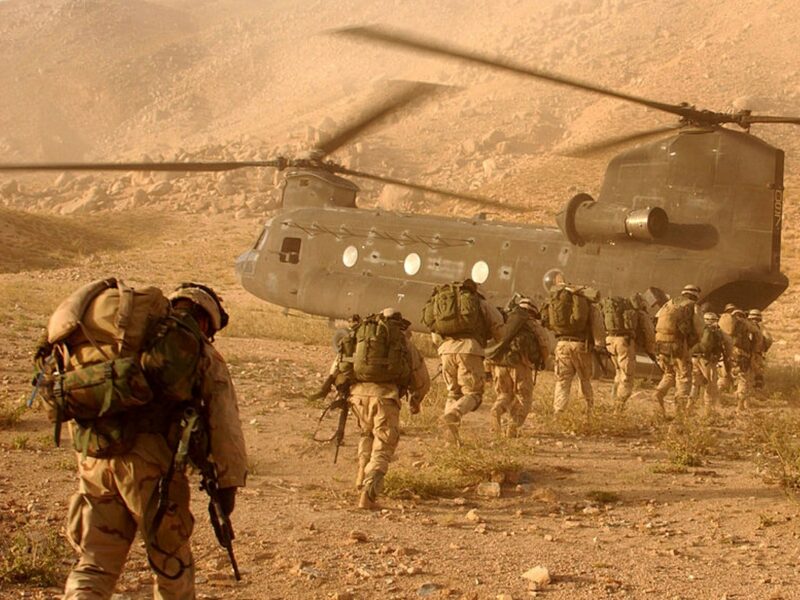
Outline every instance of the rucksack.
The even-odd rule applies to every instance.
[[[464,286],[460,283],[451,283],[437,286],[423,308],[422,323],[431,331],[445,337],[475,337],[481,344],[485,344],[489,336],[488,327],[484,317],[480,294]]]
[[[663,305],[657,314],[656,329],[656,341],[673,343],[684,342],[693,343],[691,338],[694,334],[694,304],[679,298],[673,298]]]
[[[388,317],[378,314],[368,316],[350,330],[349,334],[343,337],[339,344],[339,371],[348,375],[355,382],[394,383],[400,386],[407,386],[411,373],[411,359],[408,349],[405,331],[410,323],[400,318]]]
[[[102,457],[120,453],[129,450],[135,435],[129,414],[142,409],[154,414],[148,405],[156,398],[164,402],[179,402],[191,400],[202,349],[202,336],[191,318],[181,319],[170,315],[170,304],[159,288],[151,287],[134,290],[118,280],[112,278],[93,282],[77,290],[61,303],[51,316],[47,331],[53,359],[45,373],[45,400],[53,406],[57,429],[61,422],[75,420],[75,447],[85,454]]]
[[[605,327],[609,335],[632,334],[636,331],[637,317],[636,311],[628,298],[618,297],[608,297],[601,300],[601,308]]]
[[[548,317],[550,326],[557,335],[564,336],[585,336],[588,326],[591,312],[589,300],[578,291],[572,290],[566,287],[561,287],[551,292],[550,301],[548,305]]]
[[[538,367],[543,364],[545,355],[542,350],[540,340],[530,324],[526,323],[519,331],[512,340],[510,344],[510,352],[519,354],[520,358],[524,359],[531,365]]]
[[[700,340],[695,347],[694,354],[698,353],[710,360],[717,361],[724,355],[724,343],[723,334],[718,327],[705,326]]]

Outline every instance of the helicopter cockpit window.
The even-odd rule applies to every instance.
[[[285,263],[295,264],[299,263],[299,256],[301,244],[301,238],[287,237],[282,242],[280,253],[280,262]]]
[[[421,259],[418,253],[411,253],[407,255],[404,261],[404,270],[407,275],[416,275],[419,271],[421,267]]]
[[[349,268],[353,267],[356,263],[358,259],[358,249],[354,246],[351,245],[346,248],[343,253],[342,257],[342,261],[345,267]]]
[[[489,268],[488,264],[484,261],[479,261],[474,264],[471,272],[471,276],[472,280],[479,284],[485,283],[489,276]]]

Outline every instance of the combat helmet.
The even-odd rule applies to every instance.
[[[696,285],[692,284],[688,284],[684,286],[681,292],[681,295],[685,296],[695,301],[699,299],[701,289]]]
[[[168,297],[173,306],[179,299],[185,299],[190,301],[199,306],[208,315],[212,329],[211,335],[222,329],[228,324],[229,316],[222,306],[222,299],[213,289],[208,286],[202,284],[191,282],[186,282],[180,284]]]
[[[762,312],[758,309],[750,309],[747,315],[748,319],[757,322],[761,322],[763,317]]]
[[[705,323],[710,325],[713,324],[717,324],[719,321],[719,317],[716,313],[712,312],[707,312],[703,314],[703,319]]]

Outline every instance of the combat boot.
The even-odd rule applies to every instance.
[[[505,434],[507,438],[512,439],[519,437],[519,427],[517,423],[513,421],[509,421]]]
[[[498,437],[502,436],[503,431],[502,422],[502,407],[496,402],[492,407],[490,411],[490,429],[493,434]]]
[[[451,446],[460,447],[462,444],[459,433],[460,415],[455,412],[450,412],[443,415],[440,420],[440,424],[445,442],[446,446]]]
[[[379,510],[379,505],[372,499],[371,499],[367,490],[363,489],[361,492],[359,497],[358,508],[364,510]]]

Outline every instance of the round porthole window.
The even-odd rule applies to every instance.
[[[346,248],[343,253],[342,257],[342,261],[345,267],[349,268],[354,266],[358,259],[358,249],[354,246],[351,245]]]
[[[485,283],[489,276],[489,265],[484,261],[479,261],[474,264],[471,273],[471,277],[476,283],[481,284]]]
[[[416,253],[411,253],[405,258],[404,263],[404,270],[407,275],[416,275],[421,267],[421,260],[420,256]]]

